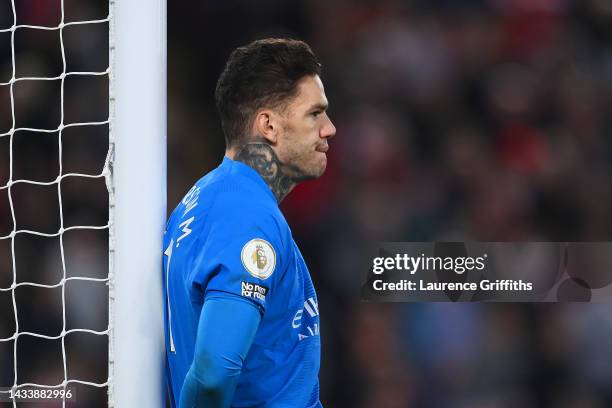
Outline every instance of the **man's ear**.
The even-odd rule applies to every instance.
[[[270,144],[275,145],[277,142],[280,129],[280,118],[277,113],[267,109],[258,111],[254,121],[253,126],[255,133],[261,136],[267,140]]]

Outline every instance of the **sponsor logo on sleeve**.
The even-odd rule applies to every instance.
[[[268,291],[268,288],[264,286],[249,282],[241,281],[241,295],[245,297],[249,297],[260,301],[265,302],[266,295]]]
[[[270,243],[260,238],[256,238],[251,240],[244,245],[241,252],[241,258],[243,265],[250,275],[261,280],[267,279],[274,271],[276,264],[276,255],[274,249]]]

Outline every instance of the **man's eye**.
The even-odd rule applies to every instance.
[[[321,114],[321,111],[316,111],[312,113],[312,116],[316,118],[317,117]]]

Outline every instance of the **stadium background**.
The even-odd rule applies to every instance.
[[[168,209],[172,209],[193,182],[220,162],[225,147],[213,101],[214,84],[232,48],[265,36],[291,36],[309,42],[323,63],[323,78],[338,136],[330,142],[329,169],[321,179],[300,186],[281,204],[317,286],[323,327],[322,401],[329,407],[505,408],[510,407],[598,408],[612,406],[612,308],[607,304],[364,304],[358,298],[364,267],[357,257],[370,242],[450,240],[514,241],[609,240],[612,227],[611,151],[612,4],[605,0],[548,0],[322,1],[233,1],[168,2]],[[57,135],[19,133],[14,138],[14,177],[50,181],[57,176]],[[20,238],[15,242],[19,281],[56,282],[62,273],[58,239]],[[58,334],[62,326],[60,291],[22,288],[16,292],[21,330]],[[108,205],[103,183],[73,180],[63,184],[65,222],[72,224],[106,223]],[[59,382],[63,378],[60,342],[24,338],[18,352],[19,381]],[[13,187],[19,227],[55,232],[59,224],[56,188]],[[65,235],[67,273],[102,277],[107,269],[105,234],[74,233]],[[106,129],[64,133],[64,171],[100,172],[106,152]],[[17,121],[55,128],[59,118],[58,87],[16,84]],[[68,326],[104,329],[108,322],[103,284],[68,287]],[[19,66],[37,72],[61,72],[57,34],[28,32],[16,37]],[[69,376],[104,382],[106,377],[106,339],[76,335],[67,357]],[[106,67],[106,29],[86,28],[65,36],[70,70]],[[66,118],[104,119],[108,113],[105,81],[67,84]],[[52,26],[58,23],[58,1],[19,0],[18,17]],[[107,15],[103,2],[66,1],[67,18]],[[10,294],[0,292],[0,337],[10,336],[15,329]],[[0,376],[3,386],[13,384],[12,344],[0,343]],[[10,79],[10,35],[0,34],[0,83]],[[0,281],[5,288],[13,276],[7,240],[0,240]],[[95,406],[105,400],[105,391],[79,387],[79,406]],[[6,86],[0,86],[0,133],[10,128],[10,104]],[[12,223],[5,190],[0,190],[0,236],[12,231]],[[0,138],[0,186],[8,180],[8,137]],[[11,25],[9,1],[0,8],[2,29]]]

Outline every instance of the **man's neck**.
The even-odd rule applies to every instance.
[[[240,147],[235,153],[227,150],[226,155],[235,161],[239,161],[249,166],[259,173],[268,185],[279,203],[286,197],[297,183],[283,171],[283,166],[278,157],[270,145],[260,142],[248,143]]]

